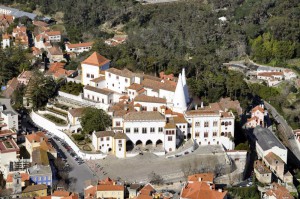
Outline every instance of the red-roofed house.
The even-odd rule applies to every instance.
[[[28,181],[29,181],[29,174],[25,172],[17,172],[13,173],[9,173],[7,176],[6,181],[6,189],[14,188],[13,187],[13,180],[18,178],[21,179],[21,186],[23,187],[25,186],[25,182]]]
[[[81,43],[73,44],[69,43],[65,45],[66,47],[66,51],[68,52],[81,53],[87,51],[88,51],[92,48],[93,42],[83,42],[85,43]]]
[[[55,79],[65,78],[68,77],[73,76],[78,72],[74,70],[68,70],[64,69],[65,63],[57,62],[50,64],[49,70],[44,74],[50,76],[51,76]]]
[[[84,191],[84,197],[85,199],[104,198],[109,198],[124,199],[124,186],[122,185],[117,185],[114,181],[109,178],[105,179],[107,180],[100,181],[97,185],[93,186],[91,185],[85,188]]]
[[[263,127],[264,127],[264,110],[263,105],[259,105],[255,107],[251,110],[251,118],[247,119],[246,127],[249,128],[254,128],[259,125]]]
[[[294,198],[290,193],[285,187],[280,185],[276,183],[272,183],[269,190],[267,190],[263,197],[265,199],[294,199]]]
[[[86,59],[81,63],[82,84],[85,85],[89,85],[91,80],[100,77],[100,72],[109,68],[110,64],[110,60],[107,59],[98,53],[96,52],[93,53],[93,54]]]

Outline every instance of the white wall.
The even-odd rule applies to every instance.
[[[163,142],[164,142],[164,132],[158,132],[159,128],[159,127],[164,128],[165,124],[165,121],[159,121],[147,122],[139,121],[135,122],[131,121],[124,121],[124,125],[123,129],[129,140],[131,140],[135,145],[138,140],[142,141],[143,145],[145,145],[148,140],[151,140],[154,146],[155,146],[157,141],[160,140]],[[146,128],[147,129],[147,133],[142,133],[142,128]],[[134,133],[134,128],[138,128],[138,133]],[[150,132],[150,128],[154,128],[155,131],[153,132],[154,133]],[[127,133],[125,129],[130,128],[130,133]]]
[[[88,90],[84,88],[83,93],[84,91],[84,98],[89,99],[95,102],[106,104],[108,104],[113,103],[112,99],[113,98],[109,96],[111,95],[107,95],[96,92],[89,90]]]
[[[159,97],[161,98],[165,98],[167,101],[167,103],[173,103],[174,96],[175,92],[165,90],[161,89],[159,91]]]
[[[100,67],[87,64],[81,64],[82,70],[82,84],[84,85],[88,85],[90,84],[90,80],[92,80],[99,77],[100,75]]]
[[[90,159],[102,159],[106,157],[106,155],[100,154],[91,154],[82,152],[78,147],[65,133],[58,129],[58,127],[53,123],[44,118],[32,111],[30,115],[34,123],[39,126],[53,134],[61,138],[65,141],[66,141],[68,145],[70,145],[72,149],[76,152],[79,157],[89,160]]]
[[[132,82],[130,78],[117,75],[110,72],[106,72],[105,74],[106,84],[106,88],[107,88],[114,91],[119,93],[123,93],[127,92],[126,88],[130,86]]]
[[[126,139],[115,139],[114,142],[114,148],[116,157],[121,158],[125,158],[126,156]]]

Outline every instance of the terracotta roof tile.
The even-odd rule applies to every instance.
[[[111,61],[107,59],[98,53],[96,52],[94,52],[94,53],[82,62],[82,64],[86,64],[91,65],[98,66],[100,67],[110,62]]]
[[[149,96],[143,94],[136,96],[134,99],[135,102],[142,102],[157,103],[164,103],[162,104],[166,103],[166,99],[162,98],[155,97]]]
[[[141,83],[145,88],[149,88],[154,90],[157,91],[160,89],[170,91],[175,92],[176,86],[172,85],[173,84],[164,83],[150,79],[144,79]]]
[[[87,47],[91,47],[92,46],[94,42],[82,42],[84,43],[70,44],[65,44],[69,47],[67,48],[74,48]]]
[[[29,180],[29,174],[27,173],[20,173],[21,177],[21,181],[24,182],[27,180]],[[9,173],[7,176],[6,182],[13,182],[13,177],[14,173]]]
[[[273,182],[272,184],[272,188],[267,191],[266,190],[266,195],[271,196],[272,196],[277,199],[292,199],[294,198],[285,187]]]
[[[134,76],[134,73],[129,70],[125,68],[121,70],[120,70],[116,68],[110,68],[106,70],[106,72],[110,72],[110,73],[118,75],[124,77],[130,78]]]
[[[264,109],[260,106],[259,105],[257,106],[251,110],[252,113],[258,110],[259,111],[262,113],[264,113]]]
[[[139,84],[134,83],[132,84],[127,88],[130,89],[138,91],[144,88],[143,87],[143,86]]]
[[[197,181],[208,182],[212,183],[214,179],[214,174],[212,173],[198,173],[200,174],[196,174],[188,176],[188,181]],[[202,180],[199,180],[200,179]]]

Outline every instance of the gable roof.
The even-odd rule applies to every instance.
[[[110,60],[109,60],[98,53],[96,52],[95,52],[86,59],[82,62],[82,64],[86,64],[91,65],[98,66],[100,67],[110,62]]]
[[[71,44],[67,44],[65,45],[69,47],[67,48],[77,48],[84,47],[88,47],[93,45],[93,42],[82,42],[84,43],[79,43],[73,44],[69,43]]]
[[[266,191],[266,195],[270,196],[274,196],[277,199],[292,199],[294,198],[285,187],[278,184],[274,182],[272,184],[272,188]]]
[[[261,112],[262,113],[264,113],[264,109],[260,106],[259,105],[257,106],[251,110],[252,113],[257,111],[257,110]]]

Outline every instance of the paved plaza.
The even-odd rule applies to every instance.
[[[216,146],[211,145],[207,146],[201,146],[191,154],[188,154],[180,157],[168,158],[164,156],[157,156],[151,153],[143,153],[143,155],[139,155],[131,158],[122,159],[118,159],[113,156],[108,156],[103,160],[91,160],[86,162],[99,178],[109,177],[115,179],[121,179],[122,181],[131,182],[145,183],[149,181],[148,176],[153,172],[157,173],[163,177],[165,181],[170,182],[176,182],[180,180],[185,180],[185,173],[187,169],[196,170],[203,168],[207,171],[213,171],[216,165],[224,164],[224,169],[230,167],[230,165],[226,165],[226,161],[225,154],[221,146],[217,145]]]

